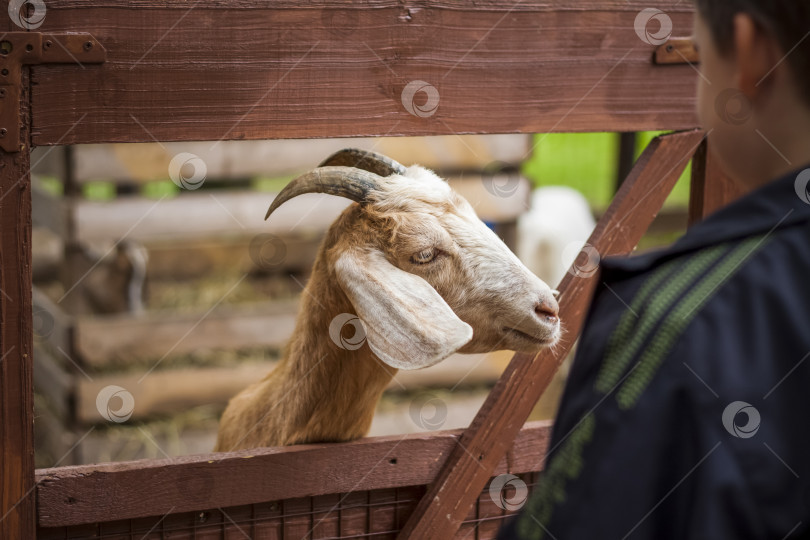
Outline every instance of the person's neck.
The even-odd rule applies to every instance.
[[[763,158],[756,172],[752,171],[751,175],[741,180],[746,191],[752,191],[774,180],[791,173],[804,166],[810,165],[810,109],[797,104],[795,107],[785,107],[782,116],[759,126],[756,130],[756,135],[761,138],[763,147],[761,154]]]

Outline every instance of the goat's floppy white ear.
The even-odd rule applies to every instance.
[[[430,284],[420,277],[397,268],[387,261],[383,253],[375,249],[346,251],[338,260],[335,268],[338,282],[352,303],[365,328],[367,341],[372,351],[385,363],[398,369],[409,370],[428,367],[446,358],[472,339],[473,333],[471,326],[461,320]]]

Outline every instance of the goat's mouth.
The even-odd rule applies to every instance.
[[[552,344],[556,341],[555,335],[543,338],[541,338],[531,335],[511,327],[504,327],[503,331],[508,335],[514,336],[524,341],[540,346],[547,346]]]

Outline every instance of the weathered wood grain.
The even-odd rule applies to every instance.
[[[299,234],[310,235],[323,233],[351,202],[346,199],[322,194],[307,194],[284,204],[268,221],[264,220],[265,213],[277,194],[268,192],[229,191],[183,193],[176,197],[156,200],[138,196],[124,197],[109,201],[78,201],[70,211],[76,224],[76,238],[83,243],[116,241],[125,238],[143,243],[223,238],[263,234],[271,234],[283,239]],[[527,209],[530,189],[530,184],[524,177],[514,176],[515,186],[509,196],[498,196],[488,191],[490,178],[477,173],[468,173],[461,176],[452,176],[447,179],[452,187],[474,206],[480,218],[493,223],[514,220]],[[60,200],[42,194],[39,200],[52,203],[54,211],[49,219],[42,217],[42,222],[64,237],[66,231],[58,226],[69,209],[59,207]],[[297,256],[292,248],[284,252],[292,258]]]
[[[35,382],[40,389],[52,387],[51,398],[64,400],[60,407],[67,410],[69,403],[74,405],[75,415],[72,419],[85,424],[103,422],[95,401],[101,389],[110,385],[122,386],[131,393],[136,404],[131,419],[136,420],[160,414],[172,414],[205,404],[224,404],[243,389],[267,375],[276,365],[276,361],[244,362],[228,367],[187,367],[156,370],[144,377],[144,372],[99,374],[94,373],[91,379],[76,375],[75,384],[66,385],[66,374],[60,371],[49,370],[48,356],[44,356],[42,366],[35,365]],[[492,358],[485,354],[461,355],[457,354],[428,369],[399,372],[388,386],[389,389],[414,391],[419,389],[443,387],[449,388],[462,383],[467,386],[492,384],[497,380],[501,371]]]
[[[184,457],[168,460],[150,460],[37,470],[38,524],[43,527],[65,526],[148,516],[161,516],[171,511],[175,513],[329,494],[423,485],[433,480],[443,460],[457,445],[461,430],[396,437],[370,438],[348,443],[258,449],[236,452]],[[550,431],[550,422],[534,422],[527,425],[516,438],[508,455],[499,461],[492,474],[532,472],[541,469]]]
[[[406,164],[417,163],[435,170],[480,170],[496,160],[517,166],[524,160],[531,147],[531,135],[480,135],[474,136],[401,137],[365,138],[336,138],[313,140],[226,141],[213,148],[210,142],[190,142],[127,144],[101,144],[79,145],[74,146],[74,178],[77,183],[96,181],[136,184],[169,179],[168,172],[170,161],[181,152],[203,155],[208,179],[219,181],[251,179],[257,177],[280,177],[300,174],[316,166],[320,160],[343,148],[352,147],[380,152]],[[62,160],[57,159],[60,152],[55,150],[46,155],[47,147],[31,158],[34,163],[41,160],[33,173],[62,178],[64,169]]]
[[[236,349],[242,347],[258,346],[281,347],[291,335],[295,324],[296,301],[281,301],[254,308],[237,308],[225,307],[208,312],[185,314],[167,312],[141,317],[134,317],[126,314],[101,317],[80,317],[75,322],[75,351],[86,365],[101,368],[135,358],[149,358],[158,359],[205,349]]]
[[[654,46],[641,40],[633,27],[642,8],[659,7],[672,18],[675,33],[686,35],[692,30],[692,6],[687,2],[674,6],[664,0],[517,2],[509,0],[376,1],[282,2],[205,0],[196,3],[52,0],[43,30],[91,32],[108,50],[107,63],[78,70],[63,66],[37,66],[33,73],[33,138],[37,145],[106,142],[135,142],[240,139],[557,132],[562,131],[628,131],[695,128],[694,99],[695,72],[688,66],[655,66],[652,60]],[[403,93],[412,81],[424,81],[439,92],[435,109],[424,91],[403,100]]]
[[[0,538],[35,538],[35,522],[33,420],[33,352],[31,240],[32,223],[30,169],[29,90],[28,68],[23,66],[22,85],[19,89],[20,101],[4,104],[9,107],[20,107],[20,129],[21,151],[16,153],[0,152]],[[9,18],[0,25],[1,30],[14,30]],[[16,90],[7,94],[18,95]]]
[[[402,539],[445,539],[453,536],[489,478],[493,466],[499,462],[579,335],[598,275],[596,268],[578,259],[560,285],[560,315],[567,331],[556,349],[541,351],[538,355],[516,354],[450,457],[444,462],[441,472],[398,537]],[[688,131],[660,137],[653,140],[638,161],[588,241],[600,257],[628,254],[632,251],[654,218],[704,137],[703,131]]]

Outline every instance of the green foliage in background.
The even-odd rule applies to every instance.
[[[116,194],[116,188],[114,182],[102,181],[91,181],[82,185],[82,194],[85,199],[93,201],[107,201],[115,198]]]
[[[564,133],[562,134],[539,134],[534,136],[534,151],[530,159],[524,164],[523,173],[537,187],[552,185],[566,185],[581,191],[594,208],[605,208],[611,200],[615,189],[619,142],[619,133]],[[688,206],[690,163],[664,206]],[[636,157],[640,155],[652,139],[663,132],[646,132],[638,134],[637,140]]]

